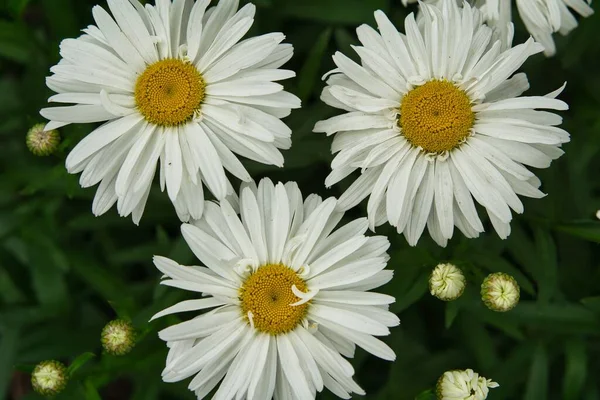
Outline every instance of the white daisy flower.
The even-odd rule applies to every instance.
[[[255,6],[249,3],[238,11],[238,0],[222,0],[214,7],[208,8],[210,0],[157,0],[156,6],[142,5],[136,0],[107,0],[112,15],[98,5],[92,8],[96,26],[89,26],[79,38],[63,40],[60,47],[62,60],[50,70],[54,74],[47,78],[47,86],[56,92],[48,101],[75,105],[42,109],[40,114],[50,120],[45,130],[53,129],[72,123],[106,122],[88,135],[72,150],[65,162],[69,173],[82,173],[80,183],[83,188],[100,183],[92,207],[94,215],[104,214],[116,202],[120,216],[131,215],[137,225],[142,215],[159,159],[161,189],[166,189],[181,221],[200,217],[203,211],[204,185],[219,201],[234,192],[224,170],[245,182],[252,179],[235,154],[263,163],[282,167],[283,157],[279,150],[291,147],[291,130],[279,119],[290,114],[290,109],[300,107],[300,100],[275,82],[295,76],[293,71],[277,69],[292,57],[292,45],[280,44],[284,37],[283,33],[271,33],[240,41],[249,30],[254,20]]]
[[[202,299],[184,301],[157,314],[153,318],[178,312],[214,309],[191,320],[163,329],[158,335],[170,348],[162,379],[167,382],[179,381],[195,375],[188,386],[199,399],[204,398],[222,381],[213,399],[312,399],[325,387],[341,398],[350,398],[350,393],[365,394],[352,379],[354,369],[342,356],[353,357],[356,345],[383,359],[395,360],[395,353],[375,336],[389,335],[389,327],[399,325],[399,319],[387,309],[394,297],[368,291],[387,283],[392,277],[392,271],[384,269],[389,258],[386,252],[390,242],[383,236],[365,237],[368,224],[365,218],[357,219],[334,231],[344,214],[335,210],[336,199],[310,195],[304,202],[296,183],[275,184],[264,178],[256,188],[242,186],[240,197],[241,219],[225,199],[220,205],[207,201],[202,219],[182,226],[183,236],[194,253],[205,266],[182,266],[166,258],[154,257],[155,266],[168,277],[162,284],[201,293]]]
[[[583,17],[590,17],[594,12],[591,6],[591,0],[515,0],[521,18],[530,34],[545,47],[544,52],[546,56],[553,56],[557,51],[551,34],[558,32],[562,35],[566,35],[579,25],[571,10]],[[470,4],[479,7],[487,23],[491,25],[504,26],[512,21],[510,0],[468,0]],[[404,5],[417,2],[419,0],[403,0]],[[426,3],[438,3],[444,0],[425,0]],[[456,0],[460,3],[467,0]]]
[[[356,30],[362,45],[353,47],[362,60],[359,65],[338,51],[333,57],[338,68],[331,71],[321,98],[325,103],[348,112],[316,124],[314,131],[336,134],[332,145],[332,153],[338,153],[332,162],[332,172],[325,181],[328,188],[360,168],[361,174],[339,199],[338,206],[342,211],[353,207],[369,196],[367,211],[371,229],[387,221],[414,246],[427,226],[432,238],[443,247],[453,235],[454,225],[468,237],[475,237],[485,230],[472,198],[484,207],[495,229],[503,239],[510,234],[511,210],[522,213],[523,206],[517,195],[537,198],[545,196],[539,189],[540,180],[524,166],[544,168],[563,153],[559,145],[569,141],[569,133],[555,126],[563,121],[559,115],[538,109],[567,110],[567,104],[555,98],[563,88],[544,96],[518,97],[530,86],[524,73],[512,75],[528,57],[544,49],[532,39],[514,47],[492,38],[492,29],[480,23],[480,13],[466,4],[462,9],[452,0],[445,0],[439,7],[423,4],[420,24],[411,13],[405,20],[406,35],[399,33],[382,11],[374,12],[380,33],[365,24]]]
[[[545,50],[545,55],[550,56],[556,54],[556,49],[552,34],[558,32],[562,35],[566,35],[578,26],[578,22],[572,13],[571,9],[584,18],[593,14],[593,10],[590,5],[592,0],[516,0],[516,4],[521,18],[527,29],[534,38],[544,46]],[[503,7],[503,5],[498,4],[498,7]],[[494,0],[498,3],[502,3],[498,0]]]
[[[499,384],[490,380],[480,376],[471,369],[459,370],[447,371],[438,379],[436,394],[438,400],[483,400],[487,398],[490,388],[497,388]]]

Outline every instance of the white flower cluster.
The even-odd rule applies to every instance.
[[[381,10],[374,13],[377,29],[365,24],[357,27],[359,63],[338,51],[332,56],[336,67],[327,74],[321,100],[342,113],[316,124],[313,131],[333,136],[331,172],[324,183],[328,187],[348,178],[354,181],[339,199],[302,194],[295,182],[275,183],[266,178],[256,184],[239,157],[282,168],[285,161],[280,150],[292,147],[291,130],[280,120],[302,104],[278,82],[295,76],[295,72],[281,68],[294,54],[281,32],[246,38],[257,11],[252,3],[239,8],[239,0],[221,0],[214,6],[207,0],[156,0],[155,6],[134,0],[108,0],[108,9],[93,7],[94,21],[79,38],[63,40],[60,47],[61,61],[52,68],[46,84],[56,93],[48,101],[69,105],[44,108],[40,113],[50,121],[30,134],[48,133],[72,123],[102,123],[75,146],[65,160],[69,173],[81,173],[81,187],[98,186],[91,212],[101,216],[115,204],[119,214],[140,222],[156,175],[182,223],[182,236],[203,265],[185,267],[170,259],[155,256],[155,266],[165,275],[162,284],[197,293],[199,298],[176,303],[154,317],[193,310],[201,315],[163,330],[158,334],[170,347],[162,379],[171,382],[192,378],[188,386],[200,400],[216,390],[215,399],[312,399],[325,388],[341,398],[365,392],[353,379],[354,369],[347,359],[353,357],[357,346],[382,359],[395,360],[395,352],[377,337],[387,336],[400,319],[388,309],[395,297],[372,291],[391,280],[387,238],[366,233],[387,222],[414,247],[427,229],[433,241],[445,247],[457,229],[470,239],[478,236],[490,225],[502,239],[508,237],[513,213],[524,212],[521,197],[542,198],[541,182],[529,168],[545,168],[564,153],[560,147],[571,139],[555,111],[569,109],[558,97],[565,86],[545,95],[522,95],[530,87],[526,74],[516,72],[529,57],[540,52],[553,53],[552,32],[568,33],[577,23],[567,5],[584,17],[593,12],[584,0],[516,0],[522,19],[534,37],[514,46],[509,1],[474,1],[440,0],[421,2],[419,15],[409,14],[401,33]],[[496,384],[468,370],[446,372],[437,386],[442,399],[483,399]],[[481,289],[486,306],[504,312],[517,304],[519,291],[515,280],[502,274],[488,276]],[[467,281],[459,268],[442,263],[431,273],[430,294],[447,301],[460,297]],[[134,346],[132,326],[120,322],[106,326],[103,342],[107,351],[124,355]],[[27,138],[31,149],[46,154],[59,144],[57,134],[47,139]],[[52,391],[59,381],[54,370],[36,374],[37,386]],[[344,212],[366,200],[366,217],[341,223]],[[231,175],[243,183],[237,192],[230,181]],[[217,202],[204,201],[207,189]]]

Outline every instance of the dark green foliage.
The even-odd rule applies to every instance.
[[[403,321],[386,340],[398,354],[396,363],[384,362],[359,351],[353,361],[359,382],[367,391],[368,400],[429,399],[438,377],[446,370],[471,368],[501,384],[490,393],[489,399],[566,400],[600,399],[597,381],[600,371],[600,222],[594,216],[600,205],[600,12],[588,19],[567,38],[557,37],[558,55],[550,60],[538,54],[524,66],[532,84],[529,93],[545,94],[568,82],[562,97],[571,107],[564,114],[564,127],[572,134],[572,142],[564,146],[567,154],[539,174],[548,197],[540,200],[524,200],[526,212],[514,218],[512,235],[504,242],[491,230],[473,241],[456,234],[445,250],[425,236],[413,249],[387,225],[376,230],[392,240],[390,268],[395,270],[395,279],[383,289],[398,298],[391,308]],[[187,265],[196,262],[179,233],[180,225],[166,194],[154,187],[139,228],[118,216],[114,208],[99,219],[91,215],[91,202],[96,188],[80,189],[77,176],[68,175],[63,167],[66,154],[93,126],[80,124],[60,129],[63,140],[56,154],[43,158],[33,156],[25,147],[25,134],[33,124],[44,121],[37,113],[51,93],[43,83],[50,66],[58,61],[58,44],[62,38],[78,36],[79,30],[92,22],[91,7],[97,0],[0,0],[0,397],[30,399],[40,398],[28,390],[28,373],[37,362],[51,358],[76,365],[67,390],[56,399],[193,399],[186,383],[164,384],[160,378],[167,350],[155,332],[180,320],[176,315],[147,323],[152,314],[189,296],[182,291],[159,286],[160,273],[152,266],[152,254],[165,255]],[[296,49],[288,68],[297,71],[297,77],[284,85],[303,99],[303,107],[285,120],[293,130],[293,148],[284,153],[286,164],[284,170],[244,161],[253,177],[298,182],[303,192],[337,197],[350,184],[350,178],[329,190],[322,184],[329,171],[331,138],[311,133],[315,121],[334,115],[336,111],[320,102],[321,75],[333,67],[330,55],[338,49],[354,58],[350,45],[358,43],[353,29],[361,23],[375,23],[371,12],[380,7],[400,26],[407,11],[398,0],[255,0],[259,10],[252,34],[281,30]],[[512,311],[501,314],[486,309],[479,299],[479,286],[486,275],[497,270],[513,275],[521,285],[521,303]],[[443,260],[459,265],[467,275],[468,285],[461,299],[449,304],[436,300],[426,292],[430,269]],[[136,347],[126,356],[116,357],[101,353],[100,331],[107,322],[118,317],[131,320],[140,335]],[[365,203],[349,212],[348,219],[366,214]],[[522,26],[517,24],[517,43],[528,37]],[[334,399],[329,392],[319,398]]]

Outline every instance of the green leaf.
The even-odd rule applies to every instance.
[[[549,302],[554,296],[558,288],[558,267],[556,249],[554,241],[549,232],[538,227],[534,232],[535,242],[539,259],[539,264],[537,282],[539,287],[538,300],[541,302]]]
[[[297,92],[300,99],[305,102],[313,91],[315,85],[319,80],[319,70],[332,33],[332,29],[328,28],[321,33],[312,47],[308,56],[298,75],[298,90]]]
[[[535,252],[531,251],[535,246],[531,239],[522,228],[519,224],[514,224],[511,234],[507,240],[507,244],[509,252],[526,271],[536,280],[539,278],[540,272],[540,267],[538,258]]]
[[[34,44],[28,31],[24,26],[17,23],[8,22],[4,21],[0,21],[0,56],[11,60],[17,62],[25,64],[29,61],[34,50]]]
[[[600,296],[597,296],[593,297],[588,297],[581,299],[581,303],[587,308],[599,314],[600,314]]]
[[[72,271],[77,275],[90,287],[99,293],[107,301],[113,301],[119,304],[129,314],[133,314],[134,302],[127,287],[121,279],[117,275],[113,274],[104,268],[94,262],[89,258],[78,254],[73,256],[72,267]]]
[[[7,270],[3,267],[0,261],[0,298],[7,304],[14,304],[25,300],[26,299],[25,295],[13,281]]]
[[[415,400],[434,400],[436,399],[435,394],[433,389],[429,389],[421,393],[415,397]]]
[[[530,369],[528,380],[525,393],[524,400],[535,400],[548,399],[549,362],[547,352],[545,346],[540,343],[534,352],[533,359]]]
[[[19,17],[23,12],[25,8],[31,0],[8,0],[8,7],[14,16]]]
[[[0,338],[0,394],[7,393],[9,381],[12,375],[13,363],[17,354],[19,341],[20,339],[19,330],[15,328],[10,328],[2,331]]]
[[[528,341],[515,345],[504,358],[504,359],[492,369],[488,377],[499,383],[500,387],[493,390],[493,394],[490,394],[489,399],[498,399],[511,400],[523,398],[523,391],[522,387],[528,375],[525,372],[531,363],[532,355],[535,349],[533,343]],[[514,373],[518,371],[521,373]]]
[[[347,29],[342,28],[338,28],[334,30],[334,35],[337,49],[348,57],[355,61],[359,61],[359,57],[357,53],[353,50],[351,46],[358,44],[357,38],[350,34]]]
[[[552,327],[554,331],[579,332],[585,332],[596,333],[600,332],[600,321],[593,312],[581,305],[569,303],[545,304],[527,301],[523,301],[518,304],[516,308],[507,313],[508,317],[516,319],[525,323],[534,325],[545,328]]]
[[[451,301],[446,304],[445,311],[445,328],[448,329],[451,327],[459,312],[460,307],[458,301]]]
[[[593,242],[600,243],[600,222],[596,221],[582,220],[584,221],[575,221],[568,223],[559,225],[554,228],[559,231],[564,233],[582,238]]]
[[[475,319],[467,317],[462,317],[460,321],[465,337],[470,338],[466,343],[475,357],[478,365],[480,365],[483,370],[488,370],[498,363],[498,356],[496,352],[495,346],[490,334],[482,323]]]
[[[320,21],[328,23],[338,23],[356,25],[365,22],[372,21],[374,11],[381,9],[385,11],[388,7],[388,0],[372,0],[368,1],[362,0],[330,0],[326,1],[320,0],[304,0],[300,1],[286,2],[281,9],[282,14],[288,16],[315,21]]]
[[[86,379],[83,384],[82,389],[82,390],[84,394],[84,400],[102,400],[102,399],[96,388],[90,379]]]
[[[420,299],[424,295],[427,293],[428,283],[428,273],[421,273],[419,277],[410,285],[407,291],[403,293],[393,292],[396,297],[396,302],[390,306],[390,311],[397,313],[402,312]]]
[[[563,378],[563,396],[564,400],[576,400],[581,399],[581,397],[587,374],[587,354],[584,342],[580,339],[574,338],[566,342],[565,349],[565,372]]]
[[[72,362],[67,369],[67,372],[69,376],[71,376],[80,368],[84,365],[90,360],[95,357],[95,353],[87,352],[80,355],[76,358]]]

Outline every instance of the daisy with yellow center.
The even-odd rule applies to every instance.
[[[515,72],[528,57],[544,49],[532,39],[512,48],[512,26],[504,32],[483,24],[482,14],[467,3],[460,8],[455,0],[440,0],[429,4],[421,2],[419,22],[412,13],[405,20],[406,34],[399,33],[382,11],[374,12],[380,33],[366,25],[359,26],[357,33],[362,46],[353,47],[361,59],[360,65],[339,52],[332,56],[337,67],[329,73],[321,98],[324,102],[347,112],[316,124],[314,131],[335,134],[331,152],[338,153],[332,162],[332,171],[325,183],[330,187],[359,169],[361,174],[339,199],[338,208],[343,211],[355,206],[368,196],[367,211],[371,230],[387,221],[414,246],[427,226],[432,239],[444,247],[457,227],[468,237],[475,237],[485,230],[475,205],[482,205],[495,229],[502,239],[509,235],[512,212],[523,213],[523,206],[518,195],[537,198],[545,196],[539,189],[540,181],[526,166],[544,168],[563,153],[559,146],[569,141],[569,134],[555,125],[561,124],[561,116],[539,109],[566,110],[568,106],[556,98],[563,88],[544,96],[519,97],[529,86],[525,74]]]
[[[218,201],[235,194],[225,171],[245,182],[252,179],[235,154],[266,164],[283,166],[283,157],[279,150],[291,147],[291,130],[279,120],[301,105],[299,99],[283,90],[283,86],[274,82],[295,76],[294,72],[278,68],[292,57],[292,45],[281,44],[284,34],[273,33],[242,40],[254,22],[255,6],[249,3],[238,10],[239,0],[220,0],[216,6],[209,7],[210,0],[159,0],[156,5],[143,5],[137,0],[107,0],[112,16],[99,5],[92,8],[96,25],[88,26],[80,38],[63,40],[60,47],[62,60],[51,69],[52,75],[46,79],[48,87],[57,93],[48,101],[75,105],[42,109],[40,114],[50,120],[44,129],[49,130],[73,123],[106,122],[81,140],[67,157],[66,166],[70,173],[81,173],[81,187],[99,186],[92,207],[94,215],[103,214],[116,204],[120,216],[131,215],[137,225],[142,215],[159,162],[161,190],[166,189],[181,221],[200,218],[203,212],[204,184]]]
[[[356,345],[382,359],[395,360],[395,353],[375,336],[389,335],[389,327],[399,325],[399,319],[387,309],[395,298],[369,291],[389,282],[393,272],[384,269],[389,258],[386,253],[389,243],[384,236],[364,236],[368,228],[367,219],[354,220],[335,230],[344,213],[336,211],[336,198],[323,200],[314,194],[304,200],[295,182],[275,185],[268,179],[262,179],[257,188],[243,184],[240,197],[241,216],[237,216],[227,199],[219,204],[206,201],[204,216],[199,220],[182,226],[183,236],[193,252],[205,266],[183,266],[163,257],[154,257],[155,266],[167,277],[160,283],[203,294],[201,298],[181,302],[156,314],[152,319],[173,313],[213,309],[192,319],[164,329],[158,334],[170,347],[162,380],[172,383],[194,376],[188,386],[200,400],[216,389],[213,399],[226,400],[244,398],[250,399],[311,400],[325,387],[341,398],[349,398],[352,393],[366,394],[352,379],[355,370],[344,357],[353,357]]]

